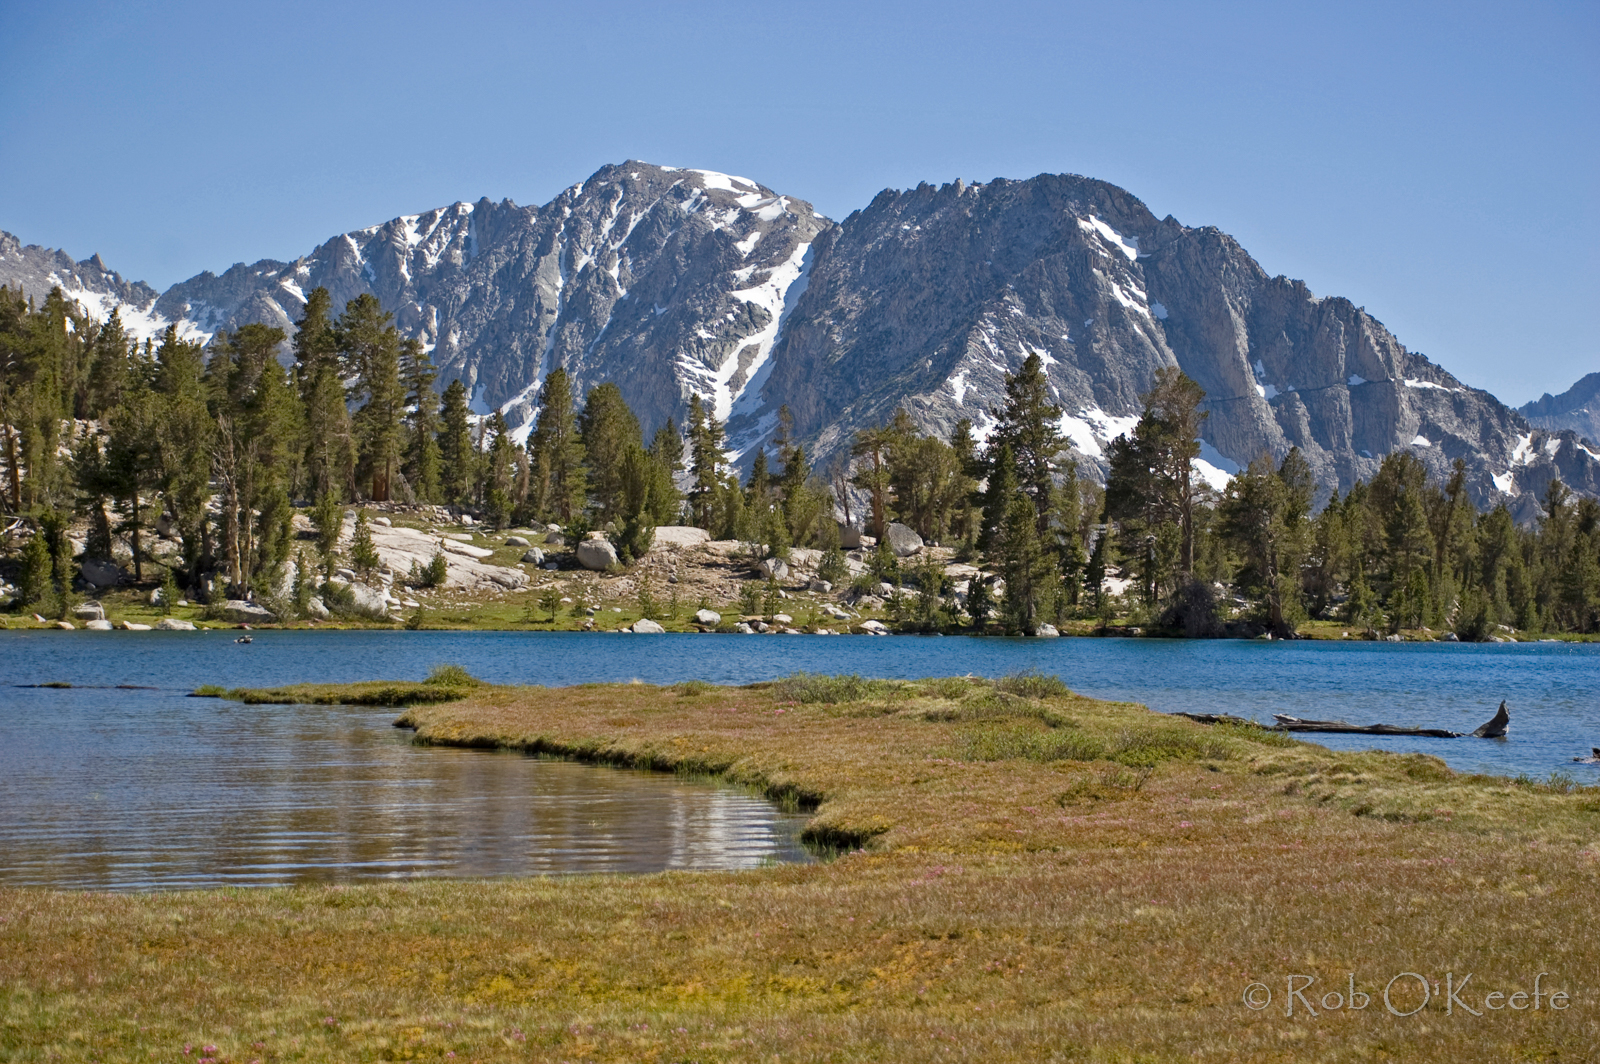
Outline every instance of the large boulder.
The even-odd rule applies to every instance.
[[[702,626],[715,628],[721,624],[722,618],[720,614],[714,611],[707,609],[700,609],[695,614],[693,618],[695,623]]]
[[[101,588],[118,586],[126,574],[115,562],[103,559],[85,559],[80,566],[85,582],[94,587]]]
[[[244,600],[227,600],[223,606],[222,613],[224,619],[233,623],[258,624],[269,624],[276,623],[278,619],[271,611],[255,603]]]
[[[665,630],[663,626],[656,622],[647,618],[643,618],[636,622],[632,626],[632,631],[636,634],[664,634]]]
[[[155,630],[166,631],[195,631],[196,627],[193,623],[182,619],[168,617],[164,618],[155,625]]]
[[[319,620],[326,620],[330,618],[331,614],[322,599],[318,596],[311,596],[308,601],[305,610],[308,617]]]
[[[920,535],[906,525],[895,522],[889,524],[885,532],[885,538],[891,550],[896,557],[906,557],[914,555],[922,550],[924,543]]]
[[[579,564],[592,571],[606,571],[618,564],[618,555],[614,546],[605,539],[596,538],[584,540],[577,545],[576,554]]]
[[[875,620],[868,620],[857,626],[859,630],[865,634],[872,635],[885,635],[889,634],[889,629],[882,622]]]
[[[339,579],[329,580],[329,586],[347,591],[351,599],[350,610],[356,614],[374,619],[387,619],[388,607],[384,593],[359,582],[352,583]]]
[[[506,538],[505,545],[511,547],[521,547],[526,548],[531,545],[529,540],[523,536],[511,535]]]
[[[544,552],[538,548],[530,548],[522,555],[521,562],[526,564],[541,565],[544,563]]]
[[[112,631],[114,626],[110,621],[104,619],[88,620],[83,627],[87,630]]]
[[[123,621],[120,626],[123,630],[130,631],[150,631],[152,626],[128,621]]]
[[[775,557],[763,560],[758,567],[761,576],[765,579],[783,580],[789,576],[789,568],[786,562]]]
[[[840,545],[843,550],[851,550],[860,548],[862,544],[863,529],[855,525],[838,522]]]
[[[672,550],[696,546],[710,541],[711,537],[707,530],[691,526],[657,526],[653,531],[652,551]]]
[[[76,619],[86,621],[105,619],[104,608],[99,602],[89,601],[76,606],[73,610],[73,615]]]
[[[1039,638],[1060,638],[1059,630],[1054,626],[1044,622],[1036,627],[1035,636]]]

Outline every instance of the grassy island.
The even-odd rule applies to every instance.
[[[1428,756],[1338,753],[1255,728],[1205,727],[1129,705],[1082,699],[1051,678],[885,680],[806,676],[730,689],[707,684],[500,688],[441,672],[424,684],[229,692],[241,700],[413,702],[398,719],[422,743],[487,747],[675,772],[751,788],[812,813],[806,835],[829,859],[742,872],[533,878],[124,896],[0,890],[0,1060],[913,1061],[1579,1061],[1600,1045],[1600,938],[1592,930],[1600,873],[1600,794],[1559,777],[1540,783],[1461,775]],[[1403,972],[1440,984],[1413,1016],[1386,1009],[1384,987]],[[1391,985],[1388,1004],[1405,1013],[1425,1000],[1410,975]],[[1353,983],[1367,1008],[1331,1007]]]

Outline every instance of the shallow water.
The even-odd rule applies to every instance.
[[[535,760],[511,754],[412,747],[389,711],[344,707],[251,707],[182,697],[195,687],[423,677],[435,663],[454,663],[491,682],[556,685],[595,681],[747,683],[800,671],[908,678],[971,673],[993,677],[1030,669],[1056,675],[1085,695],[1143,702],[1160,711],[1226,712],[1269,721],[1271,713],[1470,730],[1490,717],[1501,698],[1511,703],[1512,723],[1508,740],[1317,736],[1332,748],[1414,750],[1439,756],[1458,769],[1542,778],[1561,770],[1586,783],[1600,782],[1600,768],[1570,761],[1600,743],[1600,646],[1560,644],[1423,644],[903,637],[766,637],[490,632],[255,632],[252,645],[235,645],[231,633],[12,632],[0,636],[0,883],[132,889],[437,875],[451,876],[736,867],[805,856],[794,837],[803,822],[750,795],[663,776]],[[41,682],[73,682],[73,690],[18,688]],[[119,683],[158,690],[115,690]]]

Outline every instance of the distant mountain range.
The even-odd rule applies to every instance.
[[[460,377],[481,413],[500,408],[521,436],[531,424],[538,387],[553,366],[565,366],[582,388],[615,380],[649,432],[700,394],[728,424],[730,446],[745,460],[771,435],[783,404],[818,465],[846,455],[851,435],[905,407],[924,429],[945,434],[964,416],[985,432],[1003,395],[1003,377],[1034,351],[1044,360],[1066,434],[1087,474],[1104,476],[1106,444],[1133,424],[1155,371],[1176,364],[1207,391],[1202,473],[1215,483],[1264,452],[1277,458],[1298,445],[1327,491],[1370,477],[1386,453],[1409,448],[1438,476],[1460,456],[1480,506],[1506,500],[1526,520],[1553,476],[1588,494],[1600,494],[1596,427],[1600,374],[1516,411],[1406,348],[1362,308],[1266,272],[1225,232],[1156,218],[1134,195],[1102,181],[1068,175],[885,191],[840,223],[825,218],[804,201],[730,174],[629,162],[605,167],[541,207],[464,202],[336,236],[292,263],[265,260],[191,278],[162,293],[116,274],[97,256],[83,261],[0,234],[0,280],[41,298],[55,284],[100,319],[117,307],[131,332],[148,336],[172,324],[195,338],[258,321],[292,330],[309,290],[325,285],[337,305],[369,291],[432,351],[443,384]]]

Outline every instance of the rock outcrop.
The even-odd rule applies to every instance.
[[[1577,434],[1593,447],[1600,438],[1600,371],[1586,375],[1565,392],[1555,397],[1546,392],[1542,397],[1519,408],[1519,412],[1525,417],[1531,426],[1557,432],[1568,430]]]

